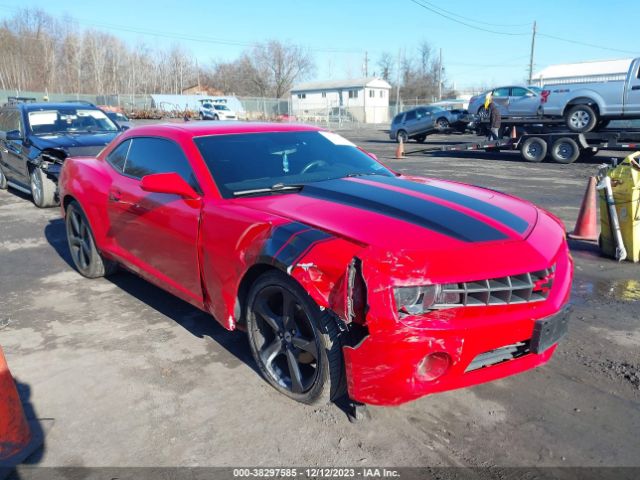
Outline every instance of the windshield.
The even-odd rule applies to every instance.
[[[54,134],[61,133],[92,132],[117,132],[118,128],[101,110],[95,109],[66,108],[34,111],[28,112],[28,119],[30,128],[33,134],[40,135]]]
[[[431,112],[436,112],[443,111],[444,109],[440,107],[434,106],[426,106],[428,107],[424,107],[426,111]]]
[[[392,172],[344,138],[331,132],[305,131],[273,132],[207,136],[194,139],[222,195],[226,198],[234,197],[234,193],[259,189],[268,189],[278,184],[285,185],[297,185],[348,176],[363,175],[376,175],[393,176]]]
[[[536,93],[539,94],[543,91],[543,89],[539,87],[535,86],[529,86],[528,89],[531,90]]]
[[[229,111],[229,108],[225,105],[216,105],[213,107],[217,110],[222,110]]]

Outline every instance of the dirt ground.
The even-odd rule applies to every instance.
[[[72,269],[59,209],[40,210],[17,191],[0,191],[0,341],[20,390],[46,436],[45,447],[28,460],[31,465],[48,466],[640,466],[640,266],[601,258],[591,245],[571,244],[576,267],[572,299],[574,310],[569,333],[548,365],[521,375],[467,389],[434,395],[394,408],[369,407],[370,419],[352,425],[335,405],[311,407],[292,402],[268,386],[257,374],[243,333],[225,331],[212,318],[129,273],[120,273],[110,279],[86,280]],[[492,153],[416,155],[398,161],[392,158],[396,147],[381,130],[368,129],[341,133],[401,172],[460,180],[515,194],[543,206],[573,227],[588,177],[594,174],[606,154],[571,165],[525,163],[517,155]],[[429,136],[431,144],[465,140],[460,136]],[[410,142],[407,151],[420,147]]]

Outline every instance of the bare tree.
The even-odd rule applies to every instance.
[[[377,64],[381,72],[381,76],[385,81],[390,82],[392,78],[394,70],[395,60],[391,54],[387,52],[383,52],[378,60]]]

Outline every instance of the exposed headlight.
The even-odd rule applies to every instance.
[[[451,292],[444,291],[441,285],[436,284],[434,285],[403,287],[394,287],[394,293],[397,311],[403,314],[410,315],[416,315],[423,314],[433,309],[439,304],[455,304],[460,302],[460,294]]]

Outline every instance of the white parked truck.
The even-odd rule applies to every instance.
[[[606,127],[610,120],[631,119],[640,119],[640,58],[636,58],[631,61],[627,72],[612,75],[608,75],[606,79],[593,79],[559,78],[544,84],[541,99],[544,117],[556,117],[561,116],[570,130],[579,133],[586,132]]]

